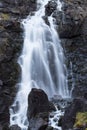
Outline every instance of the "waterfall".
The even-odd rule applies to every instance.
[[[60,40],[56,31],[55,26],[54,20],[51,15],[48,17],[49,25],[46,24],[42,17],[45,16],[45,6],[48,2],[50,0],[38,0],[37,3],[37,5],[39,5],[38,9],[33,16],[28,16],[24,21],[23,19],[22,24],[24,27],[24,41],[23,50],[21,55],[19,58],[18,63],[20,64],[22,71],[21,81],[20,83],[18,92],[14,102],[10,109],[10,123],[11,125],[18,124],[21,128],[21,130],[27,130],[28,124],[29,126],[28,122],[26,114],[27,114],[28,100],[27,102],[29,93],[33,87],[43,89],[47,94],[50,97],[54,95],[60,95],[63,97],[69,97],[69,92],[67,82],[67,75],[66,77],[67,72],[66,65],[65,67],[64,60],[65,60],[63,52],[63,48],[61,47]],[[57,0],[57,1],[59,8],[60,10],[61,8],[61,3]]]

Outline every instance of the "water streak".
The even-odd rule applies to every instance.
[[[62,95],[60,96],[65,97],[69,96],[69,92],[67,82],[66,71],[66,67],[64,63],[65,58],[64,57],[63,50],[60,44],[60,41],[57,33],[55,29],[55,25],[52,16],[49,16],[48,20],[50,24],[50,26],[47,25],[44,21],[42,17],[45,15],[45,6],[48,2],[50,0],[38,0],[37,3],[39,9],[36,11],[34,16],[28,16],[22,23],[24,27],[24,44],[23,48],[22,55],[20,56],[18,61],[21,67],[22,71],[22,76],[20,85],[19,90],[17,94],[16,98],[11,108],[10,109],[10,123],[11,125],[18,124],[21,128],[21,130],[27,130],[29,124],[27,118],[27,114],[28,100],[27,102],[29,92],[30,92],[33,87],[43,89],[49,96],[50,97],[57,94],[58,95]],[[61,11],[61,3],[57,0],[58,6],[58,7]]]

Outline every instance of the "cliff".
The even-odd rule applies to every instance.
[[[17,62],[22,50],[23,44],[23,29],[21,24],[20,24],[22,19],[26,18],[27,15],[33,11],[36,10],[36,1],[34,0],[0,0],[0,130],[4,129],[6,130],[8,125],[9,125],[9,108],[13,101],[17,91],[17,87],[14,86],[20,81],[21,75],[21,71],[20,67]],[[87,75],[87,0],[61,0],[63,4],[62,8],[62,12],[57,10],[53,9],[53,15],[56,19],[57,28],[59,36],[60,37],[62,46],[63,46],[66,59],[66,63],[68,70],[68,82],[70,90],[72,86],[73,81],[74,82],[73,97],[83,97],[87,90],[87,83],[86,79]],[[46,16],[47,18],[47,13]]]

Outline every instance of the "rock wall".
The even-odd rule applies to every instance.
[[[68,70],[68,79],[69,87],[71,88],[73,81],[74,83],[74,87],[73,94],[74,98],[76,96],[83,96],[85,91],[87,91],[87,83],[86,79],[87,75],[87,7],[87,0],[63,0],[62,3],[63,3],[62,10],[64,11],[56,13],[54,13],[54,17],[56,17],[58,26],[58,29],[59,35],[61,39],[62,45],[65,51],[66,62]],[[70,73],[73,73],[73,77],[72,74]],[[72,66],[71,64],[72,62]],[[72,72],[71,71],[72,68]]]
[[[79,112],[83,112],[87,111],[87,102],[87,98],[85,99],[83,98],[87,95],[86,90],[87,92],[87,83],[86,79],[87,75],[87,38],[87,1],[85,0],[63,0],[63,6],[62,8],[63,12],[58,12],[57,14],[59,15],[56,15],[56,11],[54,14],[54,18],[55,16],[57,20],[59,36],[60,36],[62,45],[64,49],[66,59],[66,63],[68,70],[68,82],[70,90],[74,81],[74,88],[72,94],[73,98],[78,97],[81,99],[77,99],[73,100],[72,104],[67,108],[66,108],[64,116],[62,120],[62,128],[63,130],[67,130],[71,129],[74,130],[74,129],[85,130],[86,127],[77,128],[73,128],[76,118],[76,114]]]
[[[21,75],[21,69],[17,62],[19,56],[21,52],[23,44],[23,29],[21,23],[20,25],[21,20],[25,18],[31,11],[35,10],[36,4],[35,5],[36,1],[34,0],[0,0],[0,130],[2,129],[6,129],[6,128],[2,128],[3,125],[5,127],[6,124],[6,127],[9,123],[9,107],[12,103],[16,94],[16,90],[17,92],[15,85],[19,82]]]

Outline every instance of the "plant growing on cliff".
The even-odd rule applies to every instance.
[[[76,122],[75,120],[74,128],[85,128],[85,130],[87,130],[87,112],[78,112],[76,115]]]

